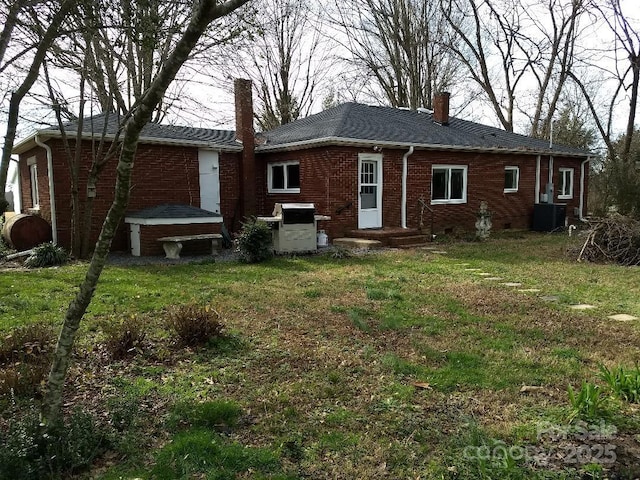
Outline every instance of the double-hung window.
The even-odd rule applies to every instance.
[[[559,182],[558,199],[569,199],[573,198],[573,185],[574,169],[570,168],[559,168],[559,175],[560,177]]]
[[[506,193],[513,193],[518,191],[519,183],[519,167],[515,166],[505,166],[504,191]]]
[[[457,204],[466,203],[467,199],[467,166],[451,165],[434,165],[432,169],[431,204]]]
[[[300,193],[300,165],[298,161],[291,161],[287,162],[269,163],[267,175],[268,189],[268,193]]]

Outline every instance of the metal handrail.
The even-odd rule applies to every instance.
[[[420,217],[419,226],[421,231],[424,226],[423,220],[424,210],[427,209],[430,213],[430,241],[433,242],[435,236],[433,232],[434,224],[434,210],[430,206],[426,204],[425,200],[422,197],[418,199],[418,203],[421,209],[420,212]]]

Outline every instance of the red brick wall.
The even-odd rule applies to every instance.
[[[200,199],[198,164],[198,148],[188,147],[140,144],[138,148],[132,176],[131,196],[127,212],[132,212],[165,203],[178,203],[200,207]],[[71,179],[62,142],[58,140],[49,140],[53,155],[58,233],[58,242],[69,249],[71,241]],[[221,206],[225,221],[230,222],[238,202],[239,177],[238,172],[239,154],[220,153],[220,182]],[[38,160],[39,184],[42,216],[50,220],[46,155],[44,149],[38,147],[20,156],[20,172],[22,184],[22,201],[26,211],[31,202],[27,159],[35,154]],[[97,239],[103,221],[112,202],[115,185],[117,159],[113,158],[106,166],[101,174],[97,187],[92,218],[92,243]],[[86,179],[92,156],[90,142],[83,142],[80,196],[84,199],[86,192]],[[113,241],[112,251],[129,251],[129,228],[123,222],[119,227]]]
[[[494,229],[531,227],[535,190],[536,156],[528,155],[422,151],[417,150],[408,159],[407,200],[407,227],[418,227],[420,222],[419,198],[423,197],[434,211],[434,231],[439,232],[458,227],[473,231],[481,200],[487,201],[491,212]],[[275,153],[259,155],[257,161],[257,185],[260,214],[270,215],[275,202],[314,202],[318,213],[330,215],[333,220],[319,224],[333,238],[346,235],[348,231],[357,228],[358,194],[358,153],[372,153],[370,148],[330,147],[291,152]],[[406,150],[383,149],[383,226],[388,227],[401,227],[401,192],[402,158]],[[467,191],[467,203],[431,205],[431,172],[434,164],[468,166]],[[301,189],[299,194],[267,194],[266,176],[268,162],[300,160]],[[578,206],[580,161],[575,159],[554,158],[554,183],[558,182],[558,168],[563,167],[574,167],[574,199],[555,202],[567,204],[567,214],[575,224],[573,208]],[[504,193],[504,170],[506,166],[517,166],[521,170],[518,192]],[[548,156],[541,159],[541,194],[548,179],[547,167]],[[425,228],[430,226],[430,212],[424,211],[423,221]],[[353,204],[338,214],[337,209],[349,203]]]
[[[140,230],[140,246],[141,256],[164,255],[164,251],[161,243],[157,241],[158,238],[168,236],[190,235],[210,233],[220,233],[221,224],[215,223],[207,223],[205,224],[173,225],[141,225]],[[198,253],[205,254],[211,253],[211,240],[186,241],[183,244],[182,254]]]

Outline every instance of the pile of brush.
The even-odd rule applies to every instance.
[[[604,262],[609,262],[627,266],[640,265],[640,221],[620,215],[615,215],[591,221],[584,243],[580,249],[577,257],[577,261]]]

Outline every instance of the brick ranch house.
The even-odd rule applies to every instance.
[[[565,204],[567,223],[577,223],[586,212],[589,151],[558,145],[449,116],[449,94],[438,95],[434,100],[434,111],[402,109],[347,103],[269,131],[254,134],[251,81],[237,80],[235,84],[236,110],[236,131],[217,130],[150,124],[142,131],[134,166],[129,213],[114,238],[112,250],[144,255],[162,254],[162,249],[156,239],[162,236],[220,232],[223,222],[230,231],[238,230],[241,220],[250,215],[270,215],[276,202],[313,202],[317,212],[332,217],[320,225],[331,239],[354,234],[353,230],[415,229],[422,224],[430,227],[431,215],[423,204],[433,211],[434,233],[459,228],[473,231],[480,202],[487,201],[495,229],[532,227],[535,205],[542,202]],[[52,225],[54,240],[68,248],[71,240],[71,209],[70,176],[59,128],[42,129],[17,144],[13,152],[18,154],[22,212],[40,215]],[[101,223],[111,203],[115,179],[115,160],[105,168],[94,191],[94,237],[98,234]],[[92,150],[106,121],[107,138],[112,139],[118,128],[118,116],[104,114],[85,120],[82,137],[82,158],[89,164]],[[76,137],[77,123],[65,126],[66,135]],[[81,192],[86,191],[86,170],[84,176]]]

